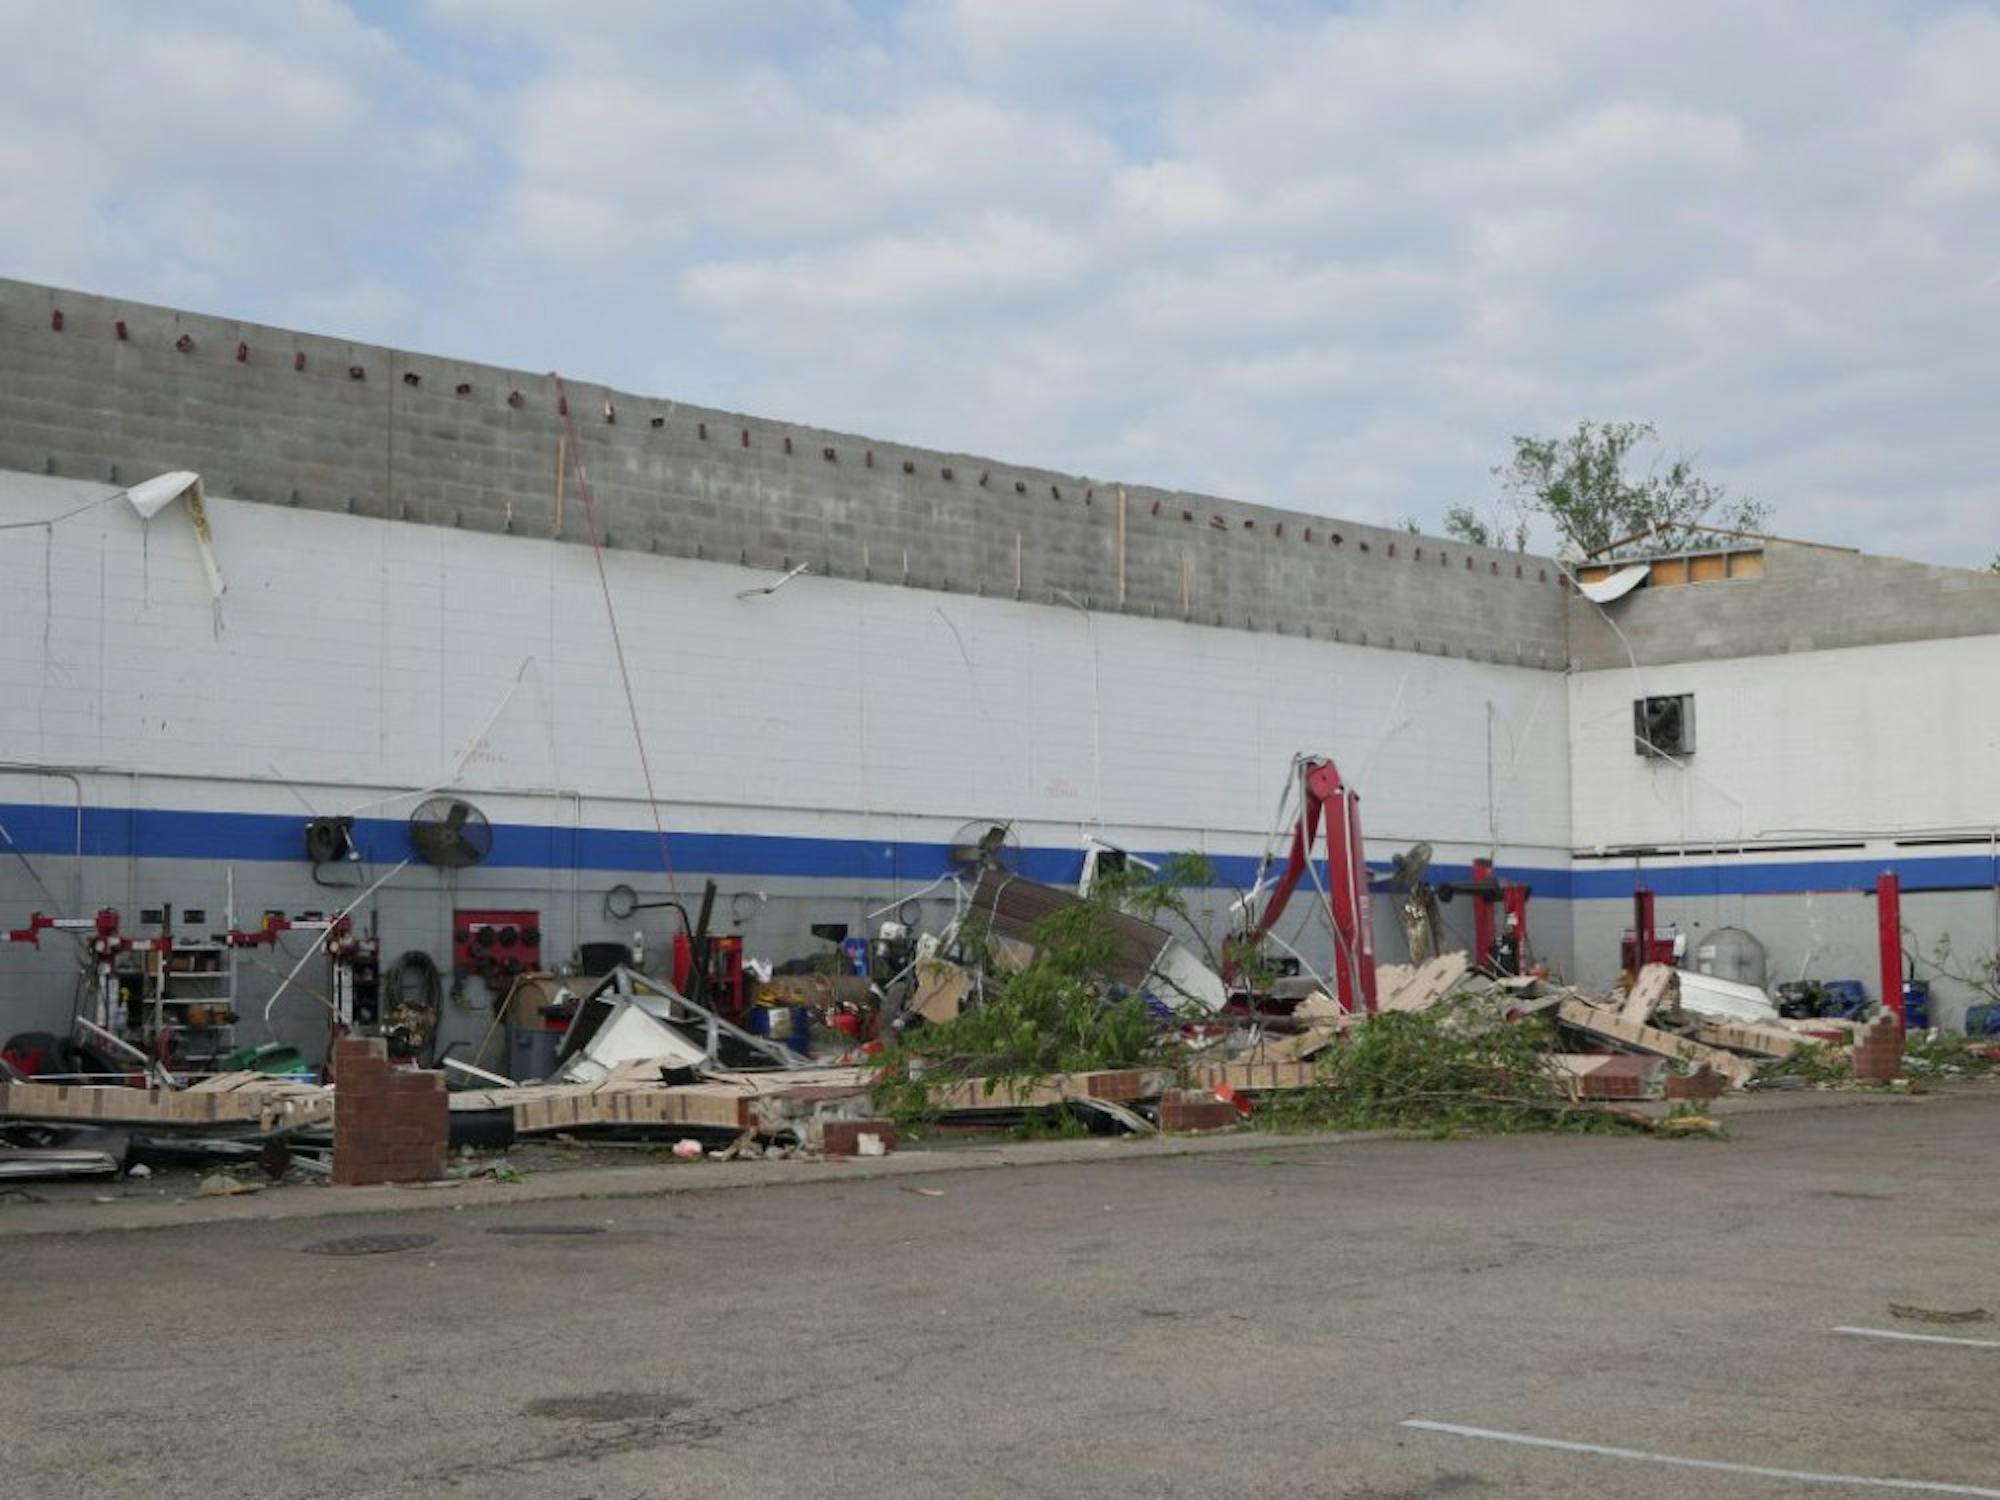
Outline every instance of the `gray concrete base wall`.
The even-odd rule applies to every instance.
[[[565,394],[591,484],[599,539],[609,546],[785,569],[803,563],[828,576],[1022,599],[1499,662],[1556,668],[1566,656],[1561,574],[1550,561],[1250,504],[797,426],[569,380]],[[177,467],[202,472],[210,492],[231,498],[574,541],[589,539],[556,381],[551,378],[0,279],[0,467],[125,485]]]
[[[1602,609],[1576,594],[1569,601],[1569,649],[1573,669],[1588,671],[1709,659],[1752,657],[1921,640],[2000,634],[2000,575],[1935,566],[1819,545],[1774,541],[1764,544],[1764,576],[1639,589]]]
[[[1688,935],[1691,952],[1702,934],[1727,925],[1747,929],[1767,947],[1769,986],[1799,978],[1860,980],[1871,997],[1879,998],[1881,989],[1875,900],[1857,891],[1738,897],[1656,898],[1656,914],[1662,930],[1672,925]],[[1928,961],[1939,938],[1949,935],[1954,953],[1948,966],[1959,973],[1974,971],[1978,959],[1992,955],[2000,938],[2000,893],[1904,891],[1902,906],[1906,951]],[[1630,901],[1585,899],[1571,904],[1579,976],[1605,986],[1616,980],[1621,935],[1631,926]],[[1962,1029],[1966,1008],[1987,998],[1964,985],[1943,979],[1920,961],[1917,975],[1932,982],[1932,1023],[1954,1031]]]
[[[354,914],[364,933],[373,917],[385,968],[410,948],[426,951],[449,972],[452,912],[459,908],[520,907],[541,912],[546,962],[567,963],[583,942],[622,942],[643,931],[649,972],[664,973],[676,918],[666,910],[647,910],[618,922],[604,912],[605,893],[622,882],[656,900],[664,893],[658,873],[487,869],[453,872],[411,867]],[[908,896],[913,887],[822,879],[720,877],[714,930],[742,934],[748,956],[777,962],[828,950],[809,930],[814,923],[843,922],[857,935],[874,931],[869,913]],[[67,912],[119,908],[130,933],[142,908],[204,908],[209,919],[188,936],[222,929],[229,867],[215,861],[41,857],[33,863]],[[312,958],[272,1011],[272,1030],[262,1021],[266,1002],[312,940],[296,933],[275,949],[247,950],[238,970],[239,1044],[283,1040],[317,1060],[326,1042],[324,963]],[[23,1031],[67,1032],[81,971],[72,939],[47,933],[39,948],[0,944],[0,1039]],[[236,867],[237,926],[254,929],[263,910],[337,912],[358,893],[317,886],[301,867],[261,863]],[[492,997],[476,978],[466,983],[464,1006],[444,1005],[438,1046],[468,1058],[490,1026]],[[1320,972],[1330,972],[1331,948],[1323,920],[1308,912],[1302,894],[1280,931]],[[1538,948],[1560,966],[1570,947],[1567,903],[1537,900],[1531,905],[1531,926]],[[0,866],[0,910],[24,913],[51,906],[18,863]],[[1373,903],[1379,961],[1402,962],[1407,956],[1387,897]],[[1235,890],[1190,893],[1189,908],[1219,940]],[[923,930],[941,931],[954,914],[948,887],[919,897],[916,914]],[[1471,946],[1471,904],[1462,900],[1443,907],[1447,947]],[[699,897],[703,873],[682,871],[678,888],[692,911]],[[505,1036],[497,1035],[486,1056],[490,1067],[505,1056]]]

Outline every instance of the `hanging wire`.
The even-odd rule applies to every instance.
[[[309,960],[324,953],[323,939],[311,944],[269,998],[263,1011],[263,1022],[275,1041],[276,1033],[271,1015],[277,1002]],[[412,859],[407,857],[358,894],[355,899],[329,920],[329,926],[348,916],[370,896],[412,863]]]
[[[632,683],[594,511],[594,500],[574,416],[570,411],[565,382],[558,373],[554,377],[567,436],[570,461],[575,469],[589,536],[646,792],[655,828],[668,889],[677,899],[680,894],[669,848]]]

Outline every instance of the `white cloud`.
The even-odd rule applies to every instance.
[[[1087,253],[1076,243],[1048,225],[1006,214],[982,215],[956,233],[887,235],[841,245],[825,251],[764,260],[741,259],[693,266],[686,276],[687,291],[696,306],[728,318],[755,320],[770,337],[800,330],[809,345],[819,342],[810,320],[856,313],[898,315],[932,309],[947,313],[964,298],[988,305],[1062,289],[1088,267]]]
[[[210,306],[257,287],[268,316],[367,283],[366,254],[411,199],[461,162],[467,143],[447,122],[411,108],[425,82],[389,36],[363,25],[334,0],[283,0],[247,7],[208,2],[185,5],[10,6],[0,23],[0,217],[6,224],[9,272],[136,298],[179,299]]]
[[[2000,449],[1984,410],[2000,359],[2000,17],[1987,4],[1830,7],[1807,0],[1358,0],[932,0],[895,9],[859,1],[439,0],[384,33],[329,0],[201,4],[15,8],[0,25],[0,211],[22,226],[8,271],[393,338],[523,363],[874,434],[1391,521],[1485,498],[1511,433],[1562,429],[1581,417],[1650,417],[1718,479],[1774,503],[1782,530],[1976,564],[2000,546]],[[187,227],[164,254],[146,250],[133,227],[174,213]]]

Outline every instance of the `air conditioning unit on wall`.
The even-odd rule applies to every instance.
[[[1633,739],[1635,752],[1642,755],[1679,758],[1691,755],[1695,748],[1695,707],[1693,694],[1646,696],[1634,701]]]

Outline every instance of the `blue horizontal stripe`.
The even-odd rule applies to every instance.
[[[669,855],[677,870],[722,876],[836,878],[863,881],[929,882],[949,869],[950,847],[947,843],[669,831]],[[88,857],[302,863],[304,818],[293,814],[86,806],[82,816],[82,851]],[[652,830],[495,823],[487,868],[659,872],[662,868],[658,835]],[[0,803],[0,854],[67,856],[77,848],[76,812],[72,807]],[[356,819],[354,841],[366,860],[389,864],[414,855],[405,818]],[[1075,847],[1033,847],[1022,850],[1018,869],[1031,879],[1071,885],[1081,874],[1083,853]],[[1565,899],[1570,888],[1569,871],[1512,867],[1501,872],[1549,899]],[[1218,855],[1210,858],[1221,885],[1245,889],[1255,880],[1258,861],[1252,856]],[[1469,865],[1432,865],[1435,881],[1470,880]],[[1176,851],[1134,851],[1164,865]],[[1371,870],[1386,873],[1388,862],[1372,862]]]
[[[1865,859],[1703,862],[1664,860],[1636,872],[1629,863],[1606,868],[1576,868],[1569,875],[1573,900],[1627,897],[1642,883],[1661,896],[1765,895],[1872,890],[1880,873],[1897,873],[1906,892],[2000,885],[2000,862],[1988,854]]]
[[[2000,884],[2000,860],[1981,854],[1822,860],[1662,860],[1645,866],[1584,864],[1572,870],[1503,867],[1502,875],[1529,884],[1543,899],[1625,899],[1641,881],[1664,898],[1871,890],[1878,874],[1892,869],[1911,892]],[[669,832],[669,853],[677,869],[721,876],[831,878],[864,881],[930,881],[950,867],[946,843],[731,833]],[[303,859],[303,818],[295,814],[85,806],[82,827],[82,852],[91,857],[297,862]],[[658,836],[652,830],[495,823],[488,868],[656,872],[662,869]],[[76,845],[76,811],[61,806],[0,803],[0,854],[68,856]],[[404,818],[357,819],[355,840],[367,860],[391,863],[413,855]],[[1078,879],[1084,855],[1074,847],[1025,848],[1019,869],[1030,878],[1066,885]],[[1221,884],[1244,889],[1255,879],[1257,861],[1251,856],[1212,856]],[[1434,881],[1470,879],[1468,866],[1433,865]],[[1143,851],[1144,857],[1164,864],[1175,851]],[[1373,862],[1370,869],[1385,873],[1387,862]]]

